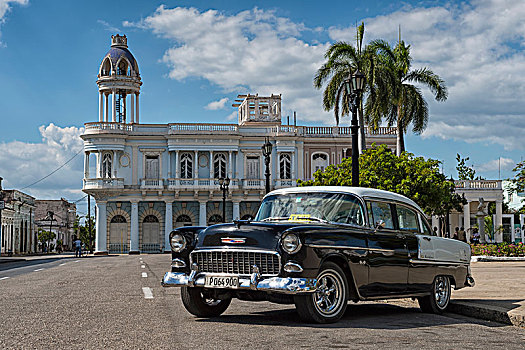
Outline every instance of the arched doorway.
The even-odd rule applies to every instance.
[[[110,225],[109,253],[125,253],[129,252],[128,238],[127,231],[127,222],[125,217],[121,215],[115,215],[111,220]]]
[[[190,216],[189,216],[185,214],[180,214],[176,219],[175,224],[175,228],[177,228],[185,226],[192,226],[193,224],[192,220],[191,220]]]
[[[160,224],[158,218],[154,215],[147,215],[144,219],[142,225],[142,243],[141,252],[150,253],[156,253],[160,252]]]
[[[223,223],[223,219],[221,215],[217,214],[214,214],[210,216],[208,220],[208,226],[214,225],[216,224]]]

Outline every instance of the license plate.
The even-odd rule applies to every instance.
[[[230,288],[235,289],[239,287],[239,277],[235,276],[206,276],[205,279],[205,283],[204,287],[211,288]]]

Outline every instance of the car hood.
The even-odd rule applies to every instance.
[[[279,242],[282,232],[290,228],[298,226],[297,224],[285,223],[258,223],[228,224],[222,224],[211,226],[199,233],[196,249],[203,248],[218,247],[245,248],[249,248],[269,250],[278,250]]]

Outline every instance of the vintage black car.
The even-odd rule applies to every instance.
[[[391,298],[416,297],[423,312],[440,313],[447,308],[451,295],[451,285],[456,289],[475,285],[470,270],[470,246],[463,242],[434,236],[422,211],[412,200],[391,192],[365,188],[339,187],[302,187],[276,190],[265,195],[254,221],[238,221],[206,227],[183,227],[171,232],[172,261],[171,272],[166,273],[162,282],[163,287],[181,287],[182,302],[189,312],[199,317],[218,316],[226,310],[233,298],[252,301],[268,300],[272,302],[294,304],[300,316],[307,321],[322,323],[335,322],[344,314],[349,300],[356,301]]]

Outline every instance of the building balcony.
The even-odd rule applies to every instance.
[[[288,179],[276,179],[274,183],[275,183],[275,189],[291,187],[295,187],[296,185],[296,180]]]
[[[265,180],[263,179],[242,179],[242,188],[245,189],[257,189],[257,190],[266,188],[265,187]]]
[[[97,190],[101,189],[106,190],[118,190],[124,188],[124,178],[84,178],[83,181],[83,190]]]
[[[458,180],[454,181],[456,189],[469,190],[502,190],[502,180]]]
[[[188,179],[184,178],[172,178],[167,180],[167,186],[169,190],[186,190],[191,191],[200,190],[213,191],[215,190],[219,192],[220,188],[218,179],[202,178],[192,178]],[[239,188],[239,179],[231,179],[229,187],[230,190],[235,190]]]
[[[151,189],[155,190],[164,189],[164,183],[162,179],[141,179],[140,184],[140,188],[143,189]]]
[[[193,123],[178,123],[176,124],[169,124],[168,126],[169,134],[180,134],[187,135],[188,133],[193,134],[238,134],[238,125],[234,124],[223,124]]]

